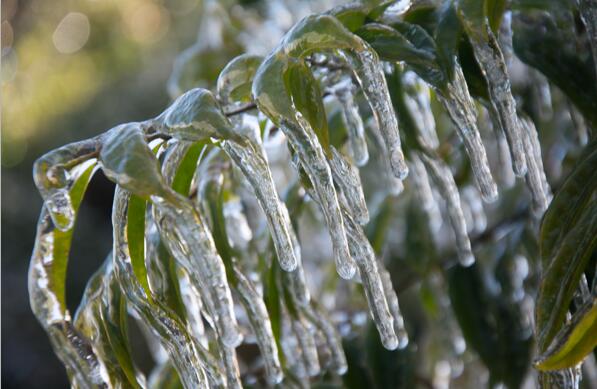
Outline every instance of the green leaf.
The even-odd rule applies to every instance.
[[[209,137],[239,140],[238,135],[233,131],[231,123],[222,111],[219,103],[213,94],[208,89],[196,88],[185,93],[179,97],[156,119],[162,122],[172,136],[182,140],[193,141],[199,141]]]
[[[449,80],[453,79],[454,68],[460,40],[462,33],[462,26],[451,0],[443,3],[442,7],[438,11],[438,21],[434,36],[437,47],[437,53],[438,61],[442,70]]]
[[[506,0],[485,0],[485,13],[487,17],[491,30],[496,34],[498,33],[507,4]]]
[[[146,293],[148,300],[153,301],[152,294],[149,285],[145,260],[145,218],[147,201],[135,195],[131,195],[129,202],[127,214],[127,237],[128,241],[130,258],[134,274]]]
[[[436,60],[436,53],[433,41],[423,28],[413,25],[409,25],[405,23],[396,24],[396,26],[402,30],[404,34],[394,28],[384,25],[376,23],[370,23],[357,30],[356,34],[360,36],[371,45],[383,60],[395,62],[400,61],[406,62],[419,76],[431,84],[437,87],[441,87],[444,82],[444,77]]]
[[[487,40],[486,17],[486,8],[485,0],[459,0],[457,3],[457,12],[463,26],[467,33],[473,37],[473,39],[479,39],[485,41]]]
[[[565,325],[555,337],[553,342],[544,354],[539,357],[535,364],[536,368],[540,370],[558,370],[575,367],[590,353],[597,347],[597,298],[593,297],[591,300],[586,302],[573,316],[571,321]]]
[[[576,22],[571,12],[559,12],[552,12],[532,11],[515,13],[512,21],[513,35],[513,47],[516,54],[523,62],[541,71],[548,79],[565,93],[584,116],[592,127],[597,127],[597,83],[589,41],[576,33]]]
[[[172,182],[172,189],[176,192],[184,196],[188,196],[189,194],[191,183],[196,171],[199,158],[204,149],[207,147],[205,142],[197,142],[190,147],[181,161]]]
[[[349,31],[354,32],[364,24],[367,17],[367,8],[363,5],[354,3],[352,4],[342,5],[335,8],[327,12],[330,15],[332,15],[342,23]]]
[[[53,263],[49,276],[51,284],[51,288],[57,297],[63,310],[66,310],[66,298],[65,289],[67,269],[72,240],[74,230],[74,226],[65,232],[54,228],[53,237],[54,241],[53,250]],[[76,215],[82,201],[85,192],[93,174],[97,166],[96,163],[92,163],[76,180],[70,190],[71,203]]]
[[[272,330],[278,350],[282,351],[283,350],[281,338],[282,334],[282,313],[281,298],[277,283],[278,263],[275,252],[275,250],[271,250],[272,256],[269,268],[263,278],[267,281],[264,284],[264,300],[269,317],[271,322]],[[279,352],[279,356],[282,366],[285,366],[285,357],[283,352]],[[273,248],[273,243],[269,245]]]
[[[251,90],[253,78],[260,65],[263,61],[263,57],[255,55],[243,54],[231,60],[221,72],[217,81],[217,87],[218,95],[222,101],[245,102],[252,101]]]
[[[597,139],[586,146],[577,163],[555,195],[542,220],[540,231],[540,251],[543,264],[546,268],[565,235],[582,214],[597,189],[597,172],[595,168],[597,164]]]
[[[563,325],[569,305],[576,290],[581,276],[585,269],[591,256],[597,247],[597,201],[592,201],[582,212],[579,219],[571,226],[563,239],[554,249],[554,254],[551,259],[549,265],[544,272],[536,302],[536,324],[538,335],[539,352],[544,352],[550,344]]]
[[[130,192],[141,197],[147,197],[151,195],[161,195],[167,190],[160,172],[157,159],[147,144],[142,131],[138,124],[130,123],[116,127],[109,132],[103,142],[99,158],[106,176]]]
[[[329,138],[329,133],[326,113],[324,108],[322,94],[319,85],[304,62],[290,62],[284,74],[284,80],[286,87],[292,98],[293,103],[295,107],[305,118],[309,123],[315,132],[328,158],[331,158],[331,152]]]

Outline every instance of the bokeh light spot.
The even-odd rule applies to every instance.
[[[67,54],[71,54],[80,50],[88,41],[90,33],[90,25],[89,20],[86,15],[78,12],[70,12],[61,20],[53,34],[53,42],[55,47],[60,53]]]

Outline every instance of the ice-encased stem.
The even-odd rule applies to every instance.
[[[369,222],[369,214],[362,187],[358,168],[354,166],[348,161],[332,145],[332,157],[329,161],[333,177],[335,182],[341,190],[347,202],[353,216],[359,224],[364,225]]]
[[[386,297],[388,302],[388,306],[393,318],[394,329],[398,338],[398,348],[401,349],[405,348],[409,343],[408,336],[404,324],[404,320],[400,310],[398,298],[391,281],[391,276],[381,261],[378,261],[378,267],[380,276]]]
[[[396,196],[400,194],[404,189],[403,182],[392,174],[391,167],[389,161],[390,159],[388,151],[383,141],[381,134],[377,125],[374,120],[368,122],[370,133],[374,139],[380,155],[380,162],[383,167],[389,194]]]
[[[403,74],[403,82],[406,91],[405,96],[405,103],[413,116],[414,121],[417,127],[419,137],[424,144],[433,149],[439,147],[439,141],[436,130],[436,124],[431,107],[430,90],[427,84],[422,80],[413,71],[408,71]]]
[[[434,197],[427,172],[423,163],[417,153],[412,153],[411,158],[411,172],[410,176],[412,179],[417,192],[417,196],[421,202],[421,206],[427,215],[430,229],[433,232],[437,232],[441,226],[442,222],[442,218],[438,203]]]
[[[336,265],[337,272],[342,278],[351,279],[355,273],[356,269],[349,252],[345,228],[336,191],[333,185],[331,170],[319,140],[307,121],[298,113],[296,123],[284,119],[281,128],[289,139],[292,146],[298,154],[304,168],[312,184],[326,222],[331,237]]]
[[[301,361],[305,367],[305,371],[310,378],[319,374],[321,370],[316,344],[313,332],[312,324],[307,321],[300,312],[297,312],[297,317],[291,319],[291,323],[292,329],[298,342],[301,353]]]
[[[291,271],[295,269],[300,259],[300,247],[293,244],[294,231],[290,222],[288,211],[278,196],[269,166],[266,154],[254,128],[247,128],[247,135],[245,144],[239,144],[233,141],[224,141],[222,147],[242,172],[253,188],[258,201],[265,214],[273,240],[280,266],[284,271]]]
[[[399,179],[403,180],[408,174],[408,168],[401,147],[401,143],[399,134],[398,119],[393,108],[387,84],[381,64],[377,55],[373,50],[363,50],[349,53],[348,58],[351,63],[354,72],[370,105],[389,153],[391,167],[394,175]]]
[[[496,38],[487,23],[486,26],[486,38],[484,39],[472,34],[470,39],[473,49],[475,57],[486,80],[491,103],[498,115],[499,121],[509,143],[514,172],[519,176],[523,176],[526,171],[526,162],[523,143],[521,126],[516,111],[516,103],[511,92],[510,82],[505,61]]]
[[[533,206],[533,210],[538,216],[542,215],[547,208],[551,197],[550,190],[543,167],[541,151],[540,145],[536,129],[532,121],[526,117],[521,118],[522,123],[525,148],[528,168],[525,180],[531,193]]]
[[[350,149],[354,161],[357,166],[363,166],[368,162],[369,156],[365,135],[363,122],[354,99],[355,88],[350,79],[347,79],[343,84],[334,88],[334,92],[340,104],[341,108],[342,119],[347,129]]]
[[[176,315],[158,301],[150,302],[133,271],[128,249],[126,226],[127,213],[130,194],[117,185],[114,200],[112,219],[114,234],[114,270],[122,288],[133,308],[158,337],[170,355],[185,388],[205,387],[208,385],[204,373],[208,378],[209,382],[218,385],[223,385],[223,376],[216,363],[208,352],[201,347],[188,332],[183,324],[177,319]]]
[[[475,261],[467,231],[466,221],[462,210],[459,192],[449,167],[442,161],[436,158],[432,158],[422,153],[421,158],[438,189],[445,201],[449,219],[454,232],[457,252],[459,261],[462,266],[471,266]]]
[[[235,291],[238,295],[243,306],[247,314],[248,319],[256,337],[264,363],[268,382],[273,385],[280,383],[283,378],[283,372],[279,358],[277,345],[274,336],[268,312],[262,297],[257,292],[254,286],[248,278],[235,265],[234,270],[237,281]]]
[[[490,202],[495,201],[498,195],[497,186],[492,176],[485,149],[476,122],[476,116],[474,103],[469,93],[460,65],[456,63],[454,70],[454,79],[447,86],[445,94],[438,93],[438,97],[448,112],[457,129],[471,163],[472,170],[478,187],[485,201]]]

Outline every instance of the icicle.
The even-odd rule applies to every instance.
[[[394,176],[391,172],[391,168],[389,165],[389,155],[378,127],[374,120],[369,120],[368,125],[371,130],[370,132],[374,138],[378,147],[381,160],[381,164],[384,168],[385,181],[388,187],[388,193],[395,196],[399,195],[404,189],[402,181]]]
[[[208,385],[202,370],[204,369],[211,384],[222,385],[222,374],[210,354],[205,350],[190,336],[185,327],[168,308],[155,301],[151,304],[133,271],[129,255],[126,228],[127,211],[130,194],[118,186],[116,187],[112,217],[114,232],[114,270],[127,299],[146,324],[159,336],[163,346],[167,349],[185,387],[189,388],[204,387]]]
[[[353,56],[349,56],[356,76],[370,105],[389,153],[391,167],[395,177],[402,180],[408,175],[408,167],[401,149],[401,143],[398,128],[398,120],[393,108],[387,85],[381,64],[377,55],[372,49],[365,49],[367,50],[357,51]]]
[[[464,76],[460,65],[456,63],[454,71],[454,80],[448,84],[447,93],[445,96],[438,94],[439,99],[445,107],[456,126],[470,160],[473,173],[475,177],[477,185],[485,201],[490,202],[495,201],[498,195],[497,188],[492,176],[487,158],[486,151],[481,139],[479,131],[476,122],[476,116],[474,104],[468,90]]]
[[[248,318],[257,340],[265,366],[268,382],[272,385],[280,383],[283,378],[283,373],[278,354],[278,350],[272,329],[271,322],[265,305],[263,299],[257,292],[252,284],[239,269],[235,265],[234,270],[237,280],[236,293],[238,294],[247,314]]]
[[[577,138],[580,145],[584,146],[588,143],[589,137],[589,133],[586,122],[583,115],[579,112],[570,100],[567,101],[569,115],[572,122],[576,131]]]
[[[297,317],[292,319],[292,329],[297,339],[301,352],[301,360],[305,367],[305,370],[308,376],[312,377],[318,375],[320,372],[320,365],[315,341],[311,324],[305,320],[301,313],[297,313]]]
[[[494,134],[495,134],[498,151],[498,156],[500,167],[501,179],[507,188],[512,187],[515,183],[515,176],[512,167],[511,159],[509,149],[505,135],[497,123],[494,122]],[[491,115],[492,119],[494,115]]]
[[[403,349],[409,344],[408,335],[404,326],[404,320],[400,310],[398,298],[392,284],[391,278],[389,273],[381,262],[378,261],[378,267],[380,276],[388,303],[389,309],[392,315],[393,319],[394,328],[398,338],[398,348]]]
[[[475,261],[467,231],[466,223],[461,206],[461,202],[457,187],[449,167],[441,160],[431,158],[425,154],[421,154],[422,160],[432,177],[442,196],[445,200],[449,219],[455,235],[456,245],[459,261],[462,266],[471,266]]]
[[[227,387],[233,389],[241,389],[242,385],[235,348],[226,345],[222,342],[220,337],[218,337],[219,341],[219,348],[221,361],[225,368],[226,374]]]
[[[322,309],[317,306],[314,301],[313,303],[303,308],[303,312],[310,321],[314,323],[317,328],[323,335],[331,354],[332,364],[334,370],[337,374],[342,375],[346,373],[348,369],[348,367],[342,344],[341,338],[328,317],[326,317]]]
[[[299,116],[296,124],[289,121],[284,121],[281,127],[291,142],[296,151],[300,156],[302,164],[312,183],[328,228],[331,236],[337,271],[342,278],[351,279],[355,273],[356,269],[349,252],[344,223],[339,208],[337,195],[333,185],[331,170],[317,137],[305,119]]]
[[[435,121],[431,107],[430,90],[426,83],[422,80],[413,71],[406,71],[403,75],[403,82],[407,92],[405,95],[405,102],[414,117],[414,121],[419,132],[419,136],[424,144],[433,149],[439,147],[439,140],[436,131],[436,126]]]
[[[410,176],[412,179],[417,192],[417,196],[421,202],[421,206],[426,213],[428,218],[428,221],[431,232],[437,232],[441,226],[442,222],[441,213],[437,202],[434,197],[430,184],[428,175],[424,165],[417,153],[412,153],[411,158],[411,167],[412,173]]]
[[[280,265],[284,271],[291,271],[295,269],[300,258],[300,246],[293,244],[294,231],[290,222],[288,211],[283,203],[279,199],[271,173],[266,155],[258,134],[258,123],[248,117],[236,126],[236,130],[245,136],[246,141],[243,145],[232,141],[223,142],[222,147],[243,173],[253,188],[258,201],[266,216]]]
[[[462,196],[463,201],[468,205],[471,215],[472,219],[472,231],[479,233],[483,232],[487,225],[487,220],[483,206],[483,204],[479,194],[475,187],[467,186],[462,191]]]
[[[350,208],[352,215],[359,224],[364,225],[369,222],[369,215],[362,187],[358,169],[349,162],[332,146],[332,156],[330,164],[335,183],[338,185],[345,197]]]
[[[526,151],[528,169],[525,178],[533,200],[533,209],[537,216],[541,216],[549,204],[550,190],[544,173],[540,146],[535,127],[531,120],[525,116],[521,118],[524,134],[524,144]]]
[[[346,78],[341,82],[333,87],[333,91],[341,105],[342,119],[347,129],[350,149],[356,166],[364,166],[368,161],[369,157],[363,123],[356,104],[354,100],[355,88],[350,78]]]
[[[386,349],[393,350],[399,346],[400,342],[394,330],[393,318],[389,308],[384,286],[379,273],[374,251],[370,244],[361,227],[352,218],[345,203],[343,206],[343,214],[346,222],[351,253],[358,267],[362,283],[372,316],[381,338],[382,344]]]
[[[479,39],[474,36],[470,39],[476,59],[486,79],[491,103],[498,115],[500,124],[505,134],[509,144],[513,163],[513,170],[519,176],[523,176],[526,171],[526,164],[523,143],[521,126],[516,113],[516,103],[511,92],[511,88],[505,61],[495,36],[491,30],[488,24],[486,24],[486,39]]]

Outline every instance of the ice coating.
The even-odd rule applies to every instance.
[[[341,106],[342,119],[347,129],[350,149],[354,161],[357,166],[363,166],[368,162],[369,156],[365,135],[364,126],[356,104],[354,100],[355,88],[350,78],[346,78],[337,85],[334,86],[333,90]]]
[[[358,169],[345,159],[339,151],[332,147],[332,157],[329,161],[331,168],[333,177],[335,182],[341,190],[351,210],[352,215],[359,224],[364,225],[369,222],[369,214],[362,187]]]
[[[474,104],[467,87],[460,65],[456,63],[454,70],[454,79],[447,86],[447,92],[443,95],[438,93],[438,97],[448,112],[457,129],[471,163],[472,170],[478,187],[483,197],[486,202],[492,202],[496,200],[498,195],[497,186],[491,174],[485,148],[480,135],[476,122],[476,112]]]
[[[112,220],[114,231],[114,252],[113,257],[115,273],[126,296],[135,311],[160,339],[162,344],[170,354],[185,388],[205,387],[207,383],[201,370],[204,369],[209,378],[209,382],[219,385],[223,384],[223,376],[215,362],[208,352],[193,339],[184,326],[169,309],[158,302],[150,303],[142,287],[134,274],[128,251],[128,244],[126,234],[126,217],[130,194],[121,188],[117,186],[114,198]]]
[[[359,51],[353,56],[349,56],[356,76],[360,83],[364,93],[368,100],[378,124],[379,130],[383,138],[389,154],[390,165],[395,177],[402,180],[408,175],[408,168],[401,147],[398,125],[398,118],[393,108],[388,88],[382,68],[376,53],[372,50]]]
[[[422,143],[431,148],[436,148],[440,145],[436,130],[436,126],[431,107],[430,93],[430,89],[426,83],[422,80],[413,71],[407,71],[403,73],[403,82],[406,92],[404,96],[406,105],[413,116]]]
[[[249,321],[254,332],[259,346],[266,370],[268,382],[273,385],[280,383],[283,378],[283,373],[278,354],[278,349],[275,340],[268,312],[262,298],[257,292],[248,278],[235,266],[234,270],[237,280],[237,285],[235,290],[247,314]]]
[[[498,116],[500,125],[506,135],[510,149],[513,165],[514,172],[519,176],[523,176],[526,171],[526,162],[523,144],[522,133],[519,120],[516,111],[516,103],[511,92],[510,82],[504,57],[495,36],[488,25],[486,23],[486,39],[479,39],[472,35],[471,42],[475,57],[486,80],[490,97],[490,101]]]
[[[579,6],[581,17],[583,21],[586,28],[588,37],[592,52],[593,60],[595,68],[596,74],[597,76],[597,5],[595,0],[578,0],[577,2]]]
[[[266,216],[268,224],[274,243],[279,263],[284,271],[293,271],[300,260],[300,246],[294,244],[292,237],[294,233],[287,209],[278,196],[265,152],[258,133],[258,122],[248,119],[236,125],[242,127],[242,132],[245,136],[246,141],[243,145],[233,141],[227,141],[223,143],[222,147],[242,172],[253,188],[258,201]]]
[[[297,317],[293,318],[291,325],[292,325],[292,329],[297,339],[301,353],[301,361],[305,367],[305,371],[310,378],[319,374],[321,369],[315,340],[312,325],[305,319],[301,313],[297,313]]]
[[[421,158],[438,189],[445,201],[449,220],[454,232],[457,252],[459,261],[462,266],[470,266],[475,262],[475,258],[473,254],[469,237],[467,231],[466,221],[462,210],[459,192],[449,167],[441,160],[421,154]]]
[[[389,273],[382,263],[378,262],[379,273],[388,303],[389,309],[393,318],[394,329],[398,338],[398,349],[404,349],[409,344],[408,335],[404,326],[404,320],[400,310],[398,298],[392,284],[391,278]]]
[[[384,168],[383,174],[385,175],[385,179],[389,194],[396,196],[400,194],[404,189],[403,183],[399,178],[395,177],[391,171],[391,167],[389,163],[389,158],[388,151],[385,145],[377,124],[374,120],[370,120],[368,124],[371,134],[375,140],[381,160],[381,163]]]
[[[542,216],[549,204],[551,195],[549,185],[547,182],[543,167],[541,151],[536,129],[532,121],[526,117],[521,118],[522,123],[525,148],[528,168],[525,180],[531,193],[534,213],[538,216]]]
[[[472,219],[472,223],[471,230],[480,233],[484,231],[487,225],[487,218],[484,210],[482,201],[478,192],[474,187],[470,186],[466,186],[461,192],[461,196],[464,203],[466,203],[468,207],[471,214]]]
[[[434,197],[427,171],[417,152],[411,154],[411,174],[410,176],[413,181],[418,197],[421,202],[421,206],[427,215],[429,225],[431,232],[437,232],[441,226],[442,222],[442,218],[438,203]]]

